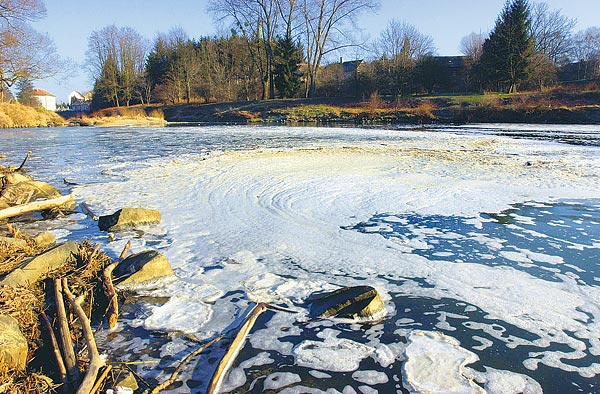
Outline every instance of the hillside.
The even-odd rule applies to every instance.
[[[45,109],[41,107],[34,108],[17,103],[0,103],[0,128],[14,128],[37,127],[63,126],[67,123],[64,119],[54,112]]]

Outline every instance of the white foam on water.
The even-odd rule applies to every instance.
[[[209,305],[194,299],[184,298],[173,296],[164,305],[150,307],[152,314],[145,320],[144,327],[149,330],[171,330],[175,329],[187,333],[196,333],[201,331],[206,322],[210,321],[213,311]]]
[[[397,131],[407,139],[382,145],[348,141],[315,148],[224,152],[202,160],[182,158],[149,160],[146,167],[121,170],[124,182],[75,188],[76,197],[104,210],[116,206],[144,206],[161,210],[163,225],[172,243],[161,250],[170,260],[180,281],[210,283],[212,293],[221,297],[212,304],[190,301],[188,289],[173,286],[171,296],[176,300],[163,309],[155,308],[149,327],[180,329],[175,310],[195,307],[202,323],[188,324],[186,330],[198,330],[201,338],[219,331],[238,319],[250,300],[299,305],[311,292],[333,286],[361,284],[382,277],[401,280],[401,284],[382,281],[383,292],[394,292],[421,297],[457,299],[483,311],[486,318],[503,321],[540,337],[533,341],[512,337],[497,338],[512,347],[528,344],[546,348],[555,342],[593,355],[600,352],[597,335],[600,330],[600,287],[583,285],[567,275],[556,275],[558,281],[547,281],[512,267],[429,260],[411,253],[414,247],[430,247],[418,238],[411,244],[400,244],[377,235],[341,229],[369,219],[376,213],[461,216],[481,225],[480,212],[500,212],[525,201],[555,202],[564,199],[596,198],[600,193],[600,157],[594,149],[495,137]],[[355,371],[362,359],[374,354],[375,347],[337,338],[302,342],[294,348],[275,339],[288,334],[267,329],[260,336],[272,335],[273,339],[252,339],[253,346],[293,352],[298,363],[313,369]],[[517,251],[507,256],[528,265],[535,261],[560,265],[559,258]],[[539,361],[556,368],[597,373],[595,367],[569,367],[558,358],[544,356],[526,364],[533,368]],[[482,243],[497,249],[504,248],[501,240],[477,236]],[[464,325],[493,335],[484,325]],[[524,168],[524,161],[532,161],[536,165]],[[347,134],[361,131],[338,131]]]
[[[379,371],[369,370],[362,370],[360,371],[356,371],[352,374],[352,378],[357,381],[369,385],[374,385],[387,383],[389,380],[388,376],[384,373]]]
[[[461,348],[459,342],[455,339],[436,332],[414,331],[408,338],[408,343],[404,352],[406,360],[402,367],[404,387],[412,393],[449,394],[470,393],[484,394],[485,392],[471,379],[466,376],[465,366],[478,361],[478,357],[473,353]]]
[[[301,382],[301,379],[299,375],[287,372],[276,372],[271,374],[265,379],[264,384],[264,390],[278,390],[284,387],[297,383]]]
[[[485,367],[486,372],[471,371],[472,376],[480,383],[482,383],[488,394],[512,394],[516,393],[527,394],[542,394],[543,392],[542,388],[539,383],[527,376],[507,371],[498,370],[490,367]]]

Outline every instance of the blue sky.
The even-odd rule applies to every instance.
[[[192,38],[217,34],[217,27],[206,10],[207,0],[104,0],[100,1],[82,0],[46,0],[47,17],[34,25],[37,30],[49,34],[54,40],[60,55],[80,64],[84,62],[88,38],[91,32],[112,24],[132,27],[150,40],[159,32],[165,32],[174,26],[181,26]],[[358,22],[364,36],[377,37],[391,18],[412,22],[422,33],[432,36],[440,55],[458,55],[460,39],[472,32],[486,32],[491,29],[504,4],[505,0],[382,0],[380,10],[374,14],[361,16]],[[561,9],[564,15],[577,19],[576,31],[592,26],[600,26],[600,0],[546,0],[551,9]],[[73,76],[66,79],[37,81],[35,85],[56,95],[58,103],[65,101],[72,90],[87,91],[93,86],[84,69],[76,69]]]

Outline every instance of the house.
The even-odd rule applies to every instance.
[[[69,109],[73,111],[80,112],[90,112],[90,105],[92,96],[92,92],[88,92],[82,95],[79,91],[73,91],[69,94],[68,99]]]
[[[41,106],[48,110],[52,111],[56,111],[56,97],[50,93],[42,89],[33,89],[33,97],[39,101]]]

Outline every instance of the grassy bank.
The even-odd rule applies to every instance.
[[[328,123],[377,124],[401,123],[406,124],[502,122],[547,123],[600,123],[600,91],[584,92],[564,92],[526,93],[509,95],[503,94],[457,95],[406,97],[395,99],[374,95],[365,100],[342,99],[338,98],[314,99],[299,99],[180,105],[161,107],[168,122],[207,123],[313,123],[324,124]]]
[[[37,127],[63,126],[67,123],[64,119],[54,112],[45,109],[41,107],[34,108],[17,103],[0,103],[0,128],[14,128]]]
[[[149,107],[135,106],[133,107],[121,107],[104,109],[89,115],[85,115],[75,118],[70,118],[68,122],[84,126],[114,127],[133,126],[140,127],[163,126],[167,123],[164,118],[164,114],[161,109],[154,107]]]

